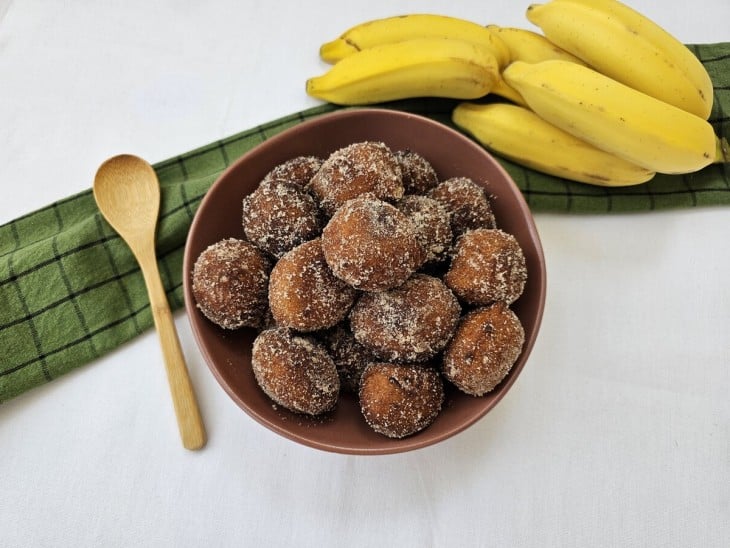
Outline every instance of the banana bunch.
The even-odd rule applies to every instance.
[[[508,48],[491,30],[470,21],[452,17],[428,14],[415,14],[370,21],[353,27],[336,39],[321,45],[320,55],[323,60],[334,64],[325,74],[306,80],[306,92],[313,97],[341,105],[361,105],[414,97],[442,97],[460,99],[475,99],[487,95],[499,78],[499,70],[510,61]]]
[[[324,74],[307,80],[307,93],[316,98],[344,105],[361,105],[418,96],[435,96],[464,100],[453,110],[453,123],[495,153],[536,170],[588,184],[608,186],[633,185],[648,181],[657,173],[690,173],[716,162],[729,161],[726,140],[720,141],[707,121],[712,108],[713,87],[705,68],[688,48],[648,18],[616,0],[551,0],[527,7],[526,16],[543,34],[515,27],[485,26],[461,19],[439,15],[417,14],[373,20],[358,25],[320,47],[320,57],[333,66]],[[497,99],[483,104],[474,101],[488,97]]]
[[[337,104],[346,105],[370,104],[414,97],[442,97],[460,99],[475,99],[488,94],[499,77],[498,63],[492,52],[479,44],[451,38],[413,38],[400,42],[378,44],[350,55],[337,62],[326,74],[306,80],[306,91],[311,96]]]
[[[335,40],[323,44],[320,48],[320,57],[326,62],[333,64],[355,53],[377,46],[405,41],[416,38],[438,38],[457,39],[484,45],[496,56],[500,67],[504,67],[511,60],[508,48],[491,29],[467,20],[448,16],[432,14],[411,14],[372,20],[350,28]]]
[[[511,63],[502,74],[506,82],[517,90],[536,114],[546,121],[583,140],[616,156],[652,171],[673,174],[694,172],[715,161],[717,139],[711,125],[703,118],[652,97],[617,81],[591,68],[560,60],[550,60],[534,64],[518,61]]]
[[[598,71],[637,90],[706,119],[710,116],[713,100],[713,87],[705,68],[686,46],[648,18],[616,0],[553,0],[544,4],[532,4],[527,8],[526,18],[539,27],[550,41],[570,52]]]

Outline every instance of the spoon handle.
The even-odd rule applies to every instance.
[[[206,443],[206,434],[193,387],[189,375],[167,298],[160,277],[153,246],[151,250],[146,246],[147,250],[136,257],[141,267],[148,293],[155,326],[159,336],[168,380],[183,446],[187,449],[194,450],[202,448]]]

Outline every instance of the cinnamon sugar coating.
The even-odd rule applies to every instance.
[[[259,248],[278,258],[301,243],[316,237],[320,234],[323,224],[323,219],[314,198],[299,184],[277,179],[271,179],[260,184],[255,191],[244,198],[242,205],[242,223],[246,237]]]
[[[417,152],[407,149],[399,150],[394,153],[401,169],[403,183],[405,194],[424,194],[433,188],[438,185],[438,175],[429,161]]]
[[[378,360],[370,350],[356,340],[346,322],[342,322],[333,328],[323,332],[319,337],[335,363],[340,378],[341,390],[357,394],[361,376],[368,364]]]
[[[483,188],[471,179],[466,177],[452,177],[440,183],[433,189],[427,193],[428,197],[435,199],[443,204],[451,215],[451,226],[455,238],[469,230],[480,228],[496,228],[496,221],[488,197]]]
[[[367,197],[361,197],[350,200],[337,210],[324,229],[322,235],[322,247],[327,263],[335,275],[357,289],[368,291],[380,291],[400,285],[418,268],[423,264],[425,253],[418,240],[414,226],[408,218],[395,207],[383,201]]]
[[[329,328],[344,319],[353,303],[356,291],[344,282],[334,276],[327,264],[322,251],[321,240],[318,238],[301,244],[287,253],[276,263],[271,272],[269,283],[269,305],[276,324],[305,332]]]
[[[264,317],[267,305],[268,283],[271,262],[259,249],[249,242],[233,238],[228,238],[212,244],[199,255],[194,264],[192,275],[192,290],[197,306],[209,320],[226,329],[235,329],[246,326],[251,327],[259,327]]]
[[[404,194],[400,167],[392,151],[383,142],[365,141],[346,146],[332,153],[324,162],[320,169],[311,179],[309,188],[318,199],[322,210],[329,217],[348,200],[367,194],[378,199],[389,201],[399,200]]]
[[[453,234],[450,222],[450,215],[444,206],[436,200],[421,195],[413,194],[404,196],[396,205],[399,210],[405,213],[414,226],[418,239],[426,254],[425,263],[430,265],[446,261],[453,242]]]
[[[275,402],[292,411],[312,415],[318,415],[333,409],[338,399],[340,384],[335,364],[321,345],[309,337],[296,335],[288,328],[278,327],[262,331],[253,342],[251,363],[255,378],[262,390]]]
[[[350,325],[355,338],[381,359],[400,363],[413,362],[425,362],[434,356],[446,346],[456,327],[461,312],[461,308],[456,298],[441,280],[424,274],[415,274],[399,287],[386,291],[363,294],[354,305],[350,315]]]
[[[490,306],[476,309],[464,316],[444,353],[442,371],[444,377],[462,391],[473,396],[481,396],[493,390],[507,375],[520,354],[524,343],[524,330],[516,314],[504,302],[497,302]]]
[[[457,240],[450,268],[444,276],[445,283],[461,300],[474,305],[482,305],[501,300],[511,305],[523,292],[527,278],[526,262],[522,249],[514,236],[499,229],[478,229],[467,232]]]
[[[361,411],[367,423],[377,432],[391,438],[402,438],[417,433],[433,423],[440,411],[444,400],[444,386],[438,372],[433,369],[416,365],[381,363],[373,363],[366,368],[362,376],[359,393]]]
[[[302,187],[306,187],[314,176],[320,169],[324,160],[320,157],[303,155],[293,158],[282,163],[274,167],[263,179],[261,183],[280,182],[292,183]]]

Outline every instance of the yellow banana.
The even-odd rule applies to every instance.
[[[495,25],[490,25],[486,28],[496,33],[506,45],[509,51],[511,60],[519,60],[533,63],[551,59],[561,59],[578,63],[585,64],[582,60],[561,48],[542,35],[530,30],[516,27],[503,27]]]
[[[705,119],[709,117],[712,105],[712,86],[703,67],[686,47],[679,48],[672,44],[676,40],[644,16],[612,0],[553,0],[544,4],[531,4],[527,10],[527,18],[541,29],[550,41],[581,59],[596,70],[629,86]]]
[[[559,59],[584,64],[581,60],[549,41],[546,37],[530,30],[514,27],[502,27],[490,24],[487,28],[497,34],[507,47],[512,61],[519,60],[533,63],[549,59]],[[524,99],[500,77],[491,92],[509,100],[518,105],[526,106]]]
[[[503,103],[481,104],[464,102],[459,104],[452,113],[452,120],[459,127],[471,135],[487,149],[519,164],[541,172],[571,180],[601,186],[627,186],[645,182],[654,177],[654,172],[626,161],[589,144],[547,122],[528,109],[520,106]]]
[[[580,3],[584,3],[601,10],[609,16],[614,18],[629,29],[637,32],[665,53],[667,57],[695,86],[705,107],[694,113],[704,118],[709,116],[713,101],[713,85],[707,70],[695,55],[680,41],[655,22],[627,5],[616,0],[571,0]]]
[[[506,83],[500,73],[500,77],[495,82],[490,92],[491,93],[499,96],[521,106],[528,106],[517,90],[516,90]]]
[[[549,60],[533,64],[517,61],[508,66],[502,73],[508,84],[517,89],[532,110],[542,118],[568,132],[600,148],[649,170],[664,173],[685,173],[697,171],[716,160],[716,138],[712,127],[706,120],[636,90],[590,68],[562,60]]]
[[[338,38],[322,45],[320,49],[320,58],[329,63],[335,63],[357,52],[379,45],[419,38],[451,38],[477,43],[491,50],[501,68],[509,64],[509,52],[506,45],[492,31],[481,25],[465,19],[435,14],[409,14],[372,20],[357,25],[347,30]]]
[[[498,63],[489,49],[470,42],[454,39],[432,38],[428,39],[415,39],[380,45],[360,51],[345,58],[334,65],[325,74],[306,80],[306,91],[310,96],[334,103],[345,105],[360,105],[416,97],[444,97],[458,99],[473,99],[487,95],[499,76]]]

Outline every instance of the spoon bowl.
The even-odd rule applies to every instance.
[[[151,231],[153,239],[159,212],[160,198],[159,184],[156,175],[150,164],[138,157],[126,154],[114,157],[104,162],[98,171],[94,182],[93,193],[100,210],[109,223],[131,247],[130,239],[147,239]]]
[[[140,266],[149,295],[151,310],[160,341],[179,429],[183,444],[188,449],[199,449],[206,444],[206,434],[162,282],[160,278],[155,252],[155,236],[160,200],[159,182],[155,172],[149,163],[138,157],[126,154],[113,157],[102,164],[97,171],[93,187],[93,195],[103,216],[128,245]]]

